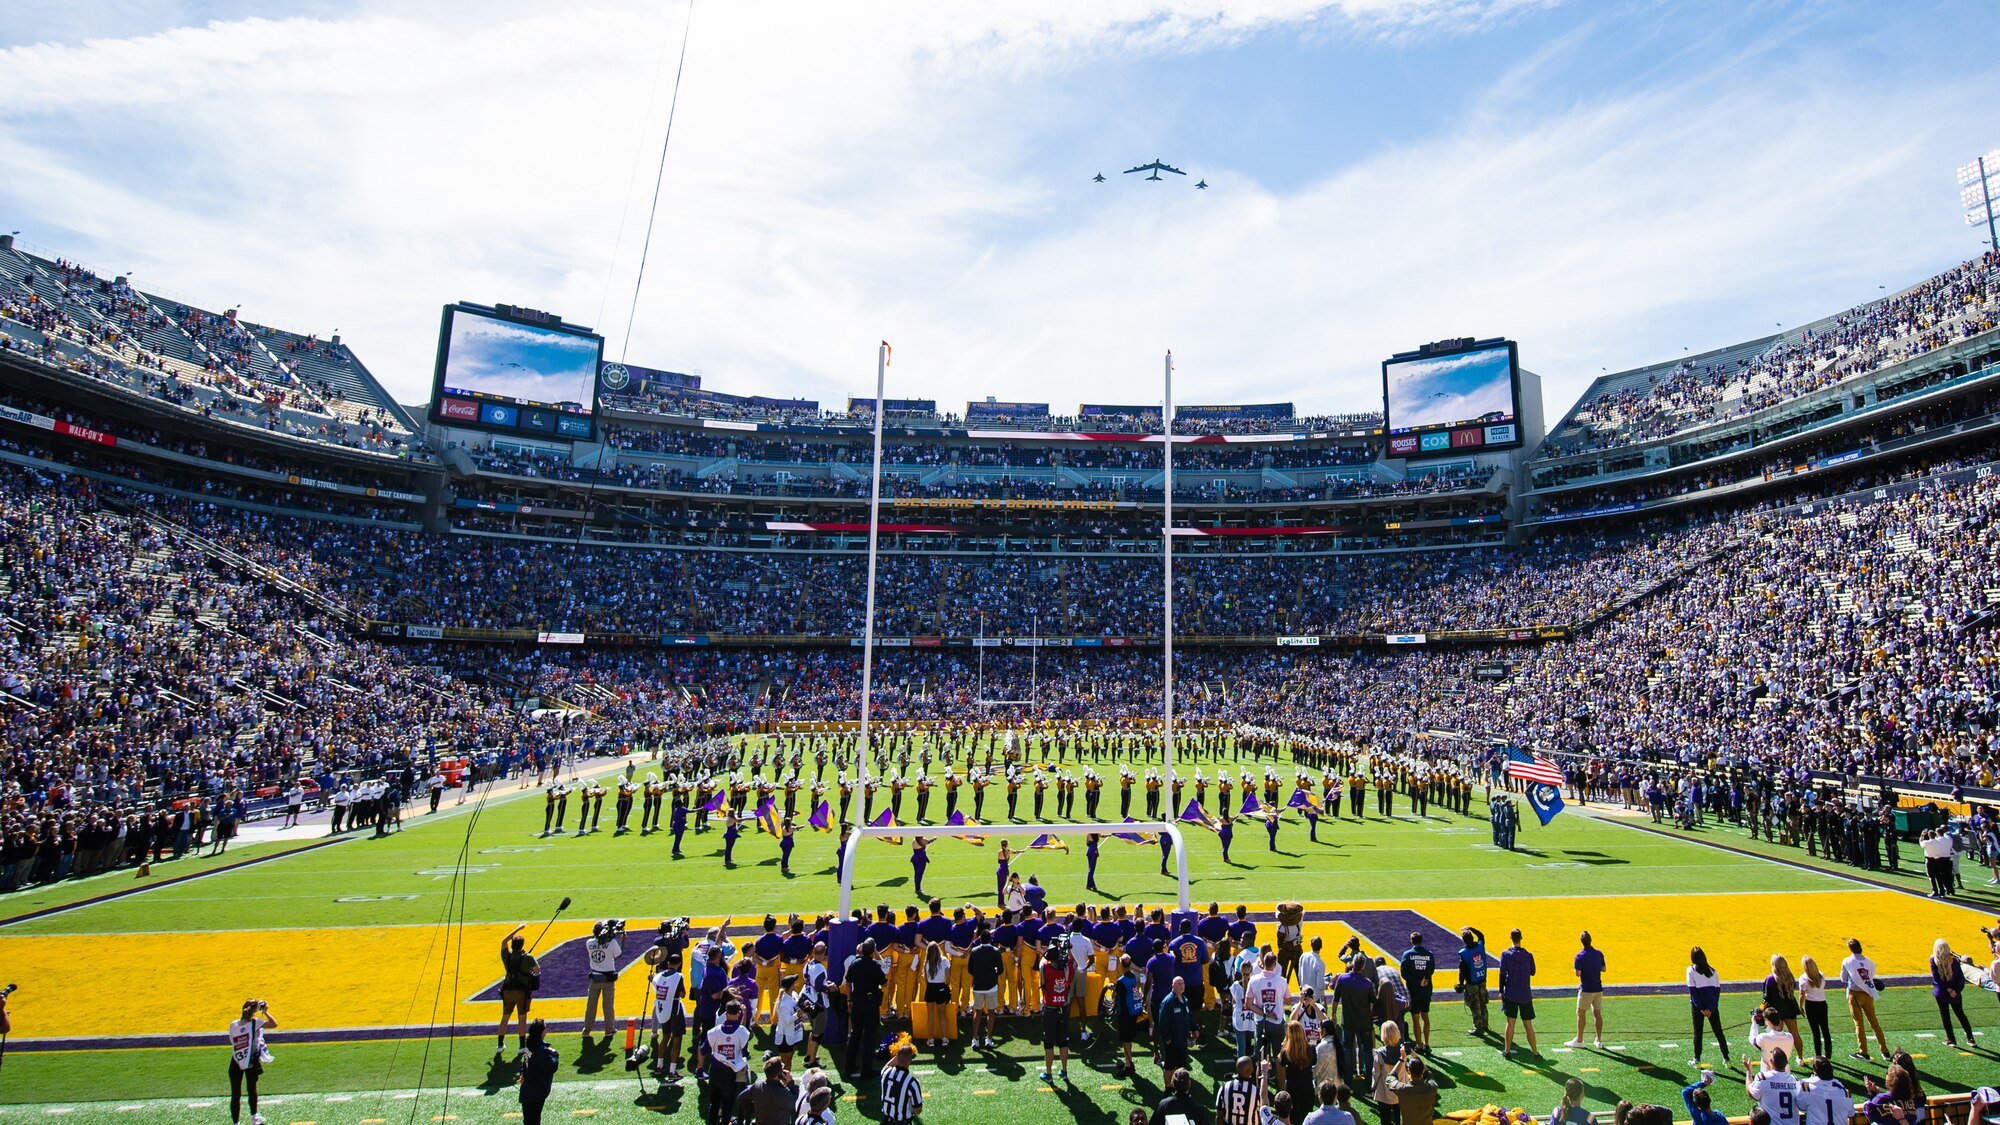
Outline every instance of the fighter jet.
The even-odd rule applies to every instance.
[[[1093,182],[1100,183],[1105,182],[1106,178],[1100,173],[1093,177]]]
[[[1206,190],[1208,187],[1204,179],[1197,182],[1195,186],[1197,190]]]
[[[1170,172],[1177,175],[1187,175],[1184,171],[1166,164],[1156,158],[1155,161],[1126,170],[1125,174],[1147,171],[1152,173],[1144,178],[1151,181],[1162,180],[1161,172]]]

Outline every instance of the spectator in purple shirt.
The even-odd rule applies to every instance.
[[[1534,1013],[1531,982],[1536,970],[1534,955],[1521,946],[1522,932],[1517,928],[1510,932],[1511,946],[1501,954],[1499,960],[1500,988],[1504,1015],[1507,1021],[1503,1045],[1503,1057],[1511,1057],[1517,1018],[1524,1026],[1530,1055],[1539,1055],[1534,1028]]]
[[[1590,933],[1586,931],[1580,935],[1581,948],[1574,958],[1574,969],[1579,982],[1576,1035],[1566,1046],[1577,1048],[1582,1046],[1587,1013],[1594,1016],[1595,1044],[1600,1050],[1603,1045],[1603,1019],[1602,1015],[1604,956],[1594,945]]]
[[[1147,982],[1147,1012],[1155,1011],[1160,1003],[1172,992],[1172,981],[1176,976],[1199,977],[1198,967],[1184,971],[1175,953],[1163,947],[1144,965]]]

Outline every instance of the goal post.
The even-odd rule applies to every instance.
[[[1033,837],[1045,834],[1061,836],[1139,832],[1162,834],[1172,841],[1176,869],[1178,910],[1183,913],[1190,909],[1188,861],[1184,837],[1178,825],[1172,822],[1132,822],[1128,823],[1052,823],[1048,824],[937,826],[864,826],[854,828],[838,858],[841,865],[838,920],[846,920],[851,913],[854,872],[861,842],[865,839],[918,835],[931,836],[1020,836]]]

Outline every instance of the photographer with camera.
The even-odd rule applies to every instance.
[[[262,999],[248,999],[243,1004],[240,1018],[230,1023],[228,1030],[231,1049],[231,1059],[228,1070],[231,1093],[230,1109],[232,1122],[240,1122],[241,1101],[246,1086],[253,1125],[265,1125],[265,1119],[258,1111],[258,1081],[265,1063],[271,1058],[264,1041],[264,1032],[279,1026]]]
[[[591,937],[585,943],[589,967],[588,988],[582,1037],[587,1041],[591,1035],[600,1001],[602,1002],[606,1029],[603,1042],[608,1048],[615,1030],[615,989],[627,923],[614,919],[608,919],[594,925]]]
[[[1067,1082],[1067,1065],[1069,1058],[1069,1009],[1071,993],[1077,983],[1077,971],[1071,962],[1070,943],[1059,939],[1048,944],[1041,970],[1042,1015],[1045,1064],[1040,1076],[1043,1082],[1053,1082],[1056,1072]],[[1061,1068],[1058,1073],[1053,1070],[1058,1049],[1061,1056]]]

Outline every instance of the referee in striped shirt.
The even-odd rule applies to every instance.
[[[1259,1117],[1258,1109],[1262,1101],[1261,1090],[1253,1076],[1255,1063],[1251,1057],[1242,1056],[1237,1059],[1235,1076],[1219,1085],[1216,1100],[1216,1125],[1257,1125]]]
[[[922,1111],[923,1095],[921,1085],[909,1068],[915,1054],[914,1048],[906,1043],[898,1048],[881,1072],[879,1092],[880,1104],[879,1108],[881,1125],[910,1125]]]

